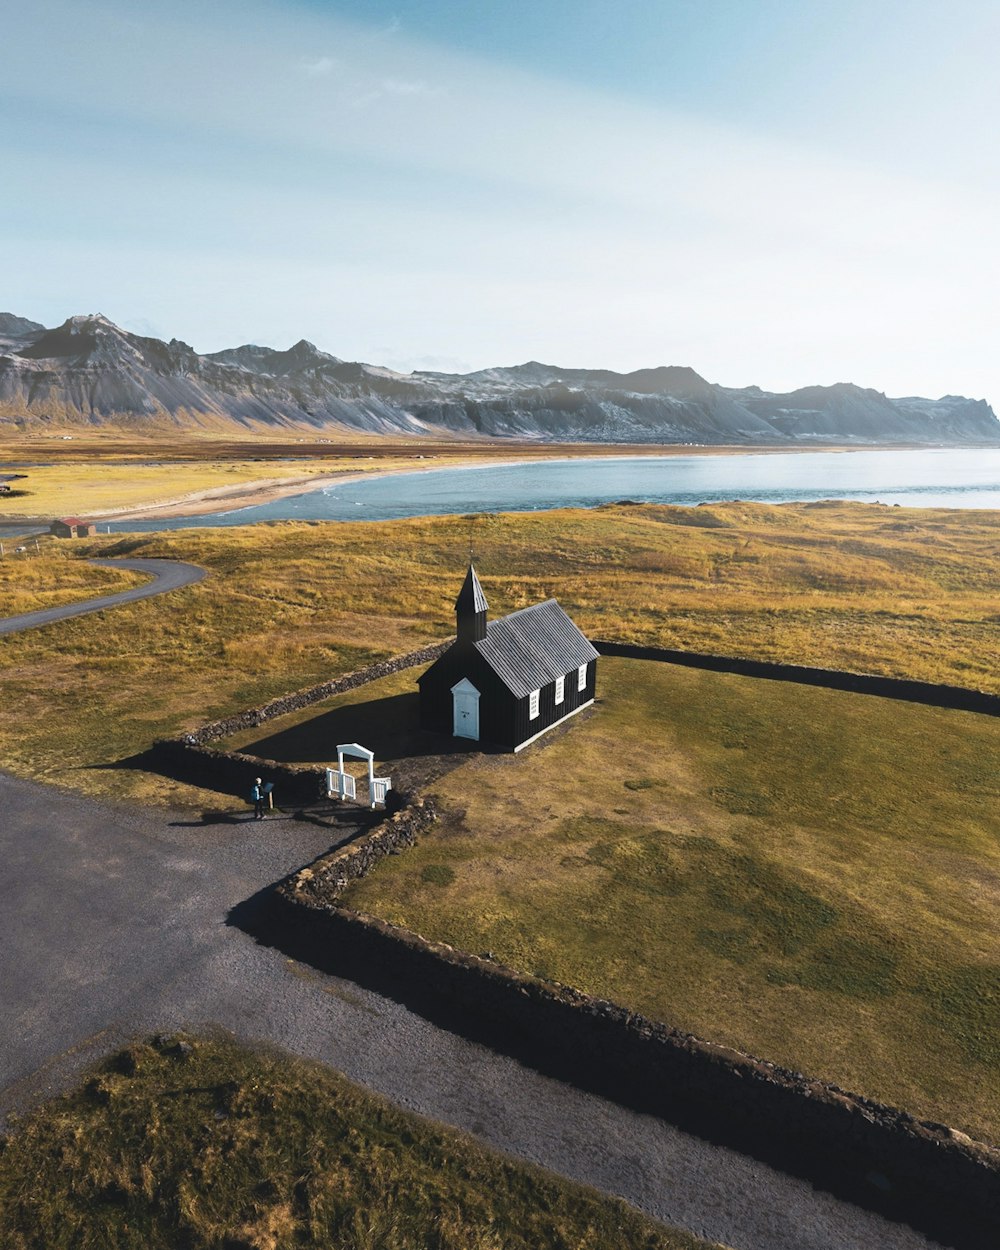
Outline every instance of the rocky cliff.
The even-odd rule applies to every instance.
[[[284,351],[249,344],[203,356],[178,339],[167,342],[126,332],[101,315],[74,316],[53,330],[11,314],[0,314],[0,425],[75,424],[149,426],[340,427],[380,434],[441,434],[565,441],[770,445],[792,443],[977,445],[1000,443],[1000,424],[988,403],[951,395],[938,399],[894,398],[849,384],[809,387],[786,394],[714,385],[687,367],[658,367],[622,374],[607,370],[565,369],[536,362],[461,375],[427,372],[405,373],[336,358],[304,340]]]

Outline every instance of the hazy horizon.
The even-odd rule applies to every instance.
[[[252,341],[284,348],[304,337],[335,356],[398,368],[460,372],[538,360],[566,367],[618,370],[685,364],[713,382],[778,391],[849,381],[896,396],[960,394],[1000,401],[993,333],[1000,250],[995,225],[1000,176],[991,130],[998,91],[991,64],[1000,12],[989,2],[860,4],[662,0],[542,0],[530,5],[469,6],[454,0],[220,3],[209,10],[183,0],[134,6],[44,0],[4,15],[7,60],[0,76],[4,115],[0,301],[12,312],[52,326],[73,314],[100,311],[124,328],[214,351]]]

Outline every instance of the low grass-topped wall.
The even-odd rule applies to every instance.
[[[430,645],[399,656],[390,657],[326,682],[276,698],[263,705],[205,725],[183,737],[182,741],[204,744],[263,724],[270,720],[301,709],[307,706],[398,672],[434,660],[450,646],[454,640],[450,638],[443,642]]]
[[[283,800],[307,803],[324,793],[325,769],[293,765],[236,751],[224,751],[207,745],[403,670],[433,661],[452,645],[452,638],[377,663],[204,725],[180,737],[157,741],[145,758],[147,767],[203,788],[243,793],[260,774],[280,785]],[[602,655],[657,661],[708,670],[859,693],[1000,716],[1000,696],[952,686],[806,666],[749,660],[737,657],[644,646],[597,638],[593,644]]]
[[[957,686],[830,669],[623,643],[612,640],[593,639],[593,646],[603,655],[663,662],[716,672],[761,678],[848,692],[867,694],[937,707],[973,712],[996,716],[1000,715],[1000,696]]]
[[[928,1122],[825,1083],[682,1032],[606,1001],[517,971],[342,906],[338,900],[350,882],[366,875],[383,858],[413,844],[436,818],[432,806],[418,802],[392,816],[360,842],[322,857],[278,887],[258,935],[291,955],[324,970],[394,994],[459,1031],[505,1051],[547,1073],[750,1154],[836,1194],[917,1227],[947,1245],[975,1250],[993,1250],[1000,1219],[1000,1153],[940,1124]]]
[[[278,804],[311,802],[325,795],[325,769],[304,765],[289,764],[236,751],[225,751],[206,744],[261,725],[268,721],[406,669],[432,661],[451,645],[452,639],[380,661],[315,686],[280,697],[260,706],[205,725],[180,737],[160,740],[153,744],[143,761],[145,767],[202,788],[242,794],[248,792],[257,775],[274,782]]]

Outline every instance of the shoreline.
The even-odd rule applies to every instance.
[[[772,446],[747,448],[735,445],[704,446],[672,445],[652,447],[648,444],[627,445],[616,444],[583,450],[576,446],[547,450],[527,458],[520,456],[498,458],[472,453],[443,465],[439,463],[358,471],[348,469],[306,478],[265,479],[255,484],[206,489],[156,503],[83,515],[94,522],[194,517],[221,511],[232,512],[322,490],[329,486],[401,475],[476,467],[512,467],[546,461],[643,458],[673,458],[683,456],[718,456],[835,453],[870,450],[927,450],[916,445],[903,448],[876,448],[839,445],[823,447],[792,447]]]
[[[256,482],[210,487],[143,505],[78,513],[83,519],[95,523],[172,519],[203,516],[219,512],[234,512],[324,490],[330,486],[407,474],[444,472],[463,468],[510,467],[546,462],[604,459],[670,459],[682,457],[713,457],[826,454],[877,451],[975,450],[971,448],[930,447],[919,445],[874,446],[870,445],[791,446],[683,445],[618,444],[581,446],[574,444],[534,450],[534,454],[497,457],[472,451],[441,465],[436,455],[428,463],[362,470],[344,469],[322,474],[261,479]],[[0,526],[48,527],[50,516],[19,516],[0,513]]]
[[[127,508],[106,510],[98,514],[90,514],[85,518],[99,524],[104,521],[140,520],[204,515],[219,511],[239,510],[243,508],[272,502],[322,489],[328,485],[385,475],[379,472],[355,472],[345,470],[306,478],[263,479],[255,484],[245,484],[229,487],[215,487],[193,492],[164,501]]]

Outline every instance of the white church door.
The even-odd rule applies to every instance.
[[[480,693],[467,678],[464,678],[452,688],[453,700],[453,732],[454,736],[478,741],[480,736],[479,725],[479,707]]]

